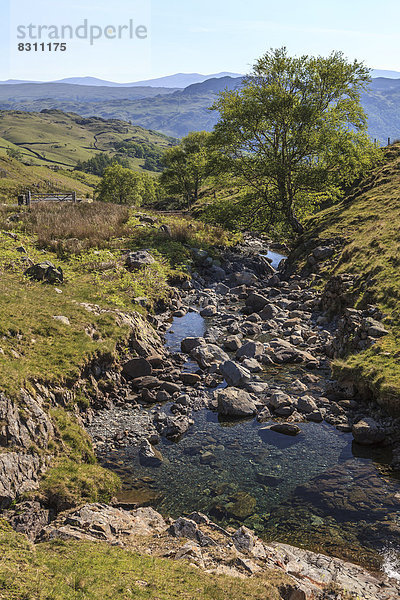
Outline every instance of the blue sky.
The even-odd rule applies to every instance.
[[[63,2],[57,0],[0,0],[2,17],[0,28],[0,78],[48,80],[74,76],[92,76],[123,82],[156,77],[179,72],[212,73],[222,71],[246,72],[257,57],[271,47],[286,45],[291,53],[326,54],[339,48],[350,58],[358,58],[374,68],[400,70],[400,3],[396,0],[338,0],[334,1],[314,0],[287,0],[283,2],[264,0],[89,0]],[[146,25],[149,36],[145,39],[99,39],[90,44],[89,40],[66,39],[67,49],[65,53],[17,51],[17,25],[70,25],[74,28],[83,23],[86,18],[89,25],[103,28],[108,25],[117,28],[131,20],[135,25]],[[45,32],[41,40],[24,38],[24,42],[48,42]]]

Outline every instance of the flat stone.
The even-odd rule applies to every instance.
[[[301,431],[300,427],[298,425],[291,423],[278,423],[268,427],[271,430],[285,435],[294,436],[298,435]]]
[[[201,376],[195,373],[181,373],[179,377],[180,377],[181,381],[186,385],[194,385],[198,384],[201,380]]]

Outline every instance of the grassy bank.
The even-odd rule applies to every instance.
[[[343,243],[331,262],[322,265],[321,273],[325,281],[334,274],[351,273],[360,276],[352,291],[356,308],[363,308],[370,304],[377,304],[386,317],[384,322],[391,334],[383,338],[368,350],[334,362],[334,374],[338,377],[355,379],[361,388],[372,394],[393,412],[400,413],[400,271],[400,203],[399,198],[400,176],[400,143],[386,148],[384,162],[374,170],[368,178],[353,189],[342,203],[320,213],[307,221],[303,244],[292,256],[300,266],[305,264],[307,253],[304,248],[314,248],[328,239],[341,238]]]
[[[154,558],[98,543],[67,541],[59,540],[34,546],[23,536],[14,532],[4,522],[0,522],[0,600],[128,600],[134,599],[174,600],[241,600],[246,597],[250,600],[280,600],[279,588],[288,581],[286,577],[272,571],[266,574],[248,579],[210,574],[190,566],[186,562]]]
[[[140,213],[135,209],[118,205],[100,203],[82,204],[41,204],[28,208],[1,207],[0,216],[0,390],[18,401],[20,388],[34,391],[34,381],[71,388],[85,366],[97,357],[106,357],[109,363],[126,347],[130,331],[118,319],[118,310],[129,313],[151,311],[160,303],[165,307],[171,292],[170,283],[188,278],[192,261],[191,246],[202,247],[216,253],[219,246],[235,242],[222,229],[207,227],[203,224],[177,216],[153,217],[155,224],[142,222]],[[42,480],[40,493],[46,502],[59,509],[81,502],[93,500],[107,501],[118,487],[118,479],[97,465],[90,441],[76,421],[74,412],[88,406],[88,398],[80,396],[66,408],[47,406],[57,434],[48,451],[54,455],[53,467]],[[50,284],[33,280],[23,274],[30,262],[37,263],[49,261],[64,272],[64,283]],[[127,251],[147,248],[155,259],[154,263],[131,273],[124,267]],[[167,233],[159,230],[162,224],[167,225]]]

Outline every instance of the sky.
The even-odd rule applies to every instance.
[[[209,74],[224,71],[247,73],[257,58],[270,48],[286,46],[291,54],[327,55],[333,50],[342,50],[348,58],[362,60],[372,68],[400,71],[400,2],[396,0],[286,0],[282,2],[266,0],[80,0],[0,0],[0,80],[21,79],[46,81],[77,76],[91,76],[118,82],[127,82],[158,77],[180,72]],[[62,52],[53,44],[66,43],[66,49]],[[62,38],[61,25],[66,28]],[[37,30],[42,25],[41,37]]]

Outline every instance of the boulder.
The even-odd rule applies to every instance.
[[[201,380],[201,376],[195,373],[181,373],[179,377],[180,377],[181,381],[186,385],[194,385],[198,384]]]
[[[269,299],[262,295],[257,293],[251,293],[248,297],[245,302],[246,306],[247,307],[251,308],[254,312],[259,312],[263,310],[265,306],[269,303]]]
[[[201,546],[216,545],[214,541],[208,536],[203,533],[199,528],[196,522],[188,518],[181,517],[173,522],[168,531],[170,535],[179,538],[185,538],[197,541]]]
[[[200,337],[188,337],[181,340],[181,348],[182,352],[189,354],[193,349],[205,343],[204,338]]]
[[[61,267],[55,267],[55,265],[49,261],[45,261],[31,266],[23,273],[27,276],[38,281],[44,281],[48,283],[62,283],[64,278],[63,273]]]
[[[279,310],[275,305],[271,304],[267,304],[267,306],[266,304],[260,313],[259,313],[263,320],[270,320],[272,319],[278,314]]]
[[[193,421],[186,416],[182,415],[178,415],[180,416],[167,417],[164,424],[163,433],[167,438],[173,439],[177,439],[186,432],[193,423]]]
[[[68,317],[61,315],[55,315],[57,316],[53,316],[53,319],[65,325],[69,326],[71,324],[68,318]]]
[[[153,389],[159,387],[161,384],[160,380],[156,377],[149,375],[150,376],[146,376],[135,378],[132,382],[132,384],[137,388],[142,388]]]
[[[254,415],[257,410],[256,405],[250,394],[243,390],[235,388],[227,388],[225,389],[221,389],[214,392],[214,397],[217,401],[217,410],[219,414],[232,417],[246,417]]]
[[[240,337],[236,335],[231,335],[226,338],[223,343],[225,349],[232,352],[238,350],[241,346],[242,343]]]
[[[212,366],[210,365],[217,365],[228,360],[229,360],[229,355],[218,346],[214,344],[203,344],[205,345],[200,345],[193,349],[190,354],[202,368],[207,368]]]
[[[146,250],[140,250],[138,251],[131,252],[127,255],[126,262],[126,267],[130,270],[134,270],[142,268],[150,265],[155,263],[155,260],[151,254]]]
[[[305,396],[300,397],[297,401],[297,410],[305,414],[312,413],[318,410],[317,404],[316,403],[314,399],[310,396],[305,395]]]
[[[230,291],[230,288],[224,284],[222,283],[218,283],[215,288],[216,293],[223,296],[227,295]]]
[[[209,305],[200,311],[200,315],[203,317],[211,317],[216,315],[217,313],[217,307],[214,305]]]
[[[229,386],[242,386],[251,381],[251,375],[250,371],[240,364],[230,360],[228,360],[220,365],[220,371]]]
[[[125,363],[122,368],[123,374],[133,379],[151,375],[152,373],[152,367],[149,361],[143,358],[139,357],[140,358],[135,358]]]
[[[36,501],[25,501],[27,502],[18,503],[14,508],[3,512],[1,516],[9,522],[15,531],[25,534],[31,541],[35,541],[44,527],[50,523],[50,511],[42,507],[40,503]]]
[[[269,399],[268,403],[271,407],[275,409],[279,409],[283,407],[291,406],[293,403],[293,401],[289,395],[279,390],[272,393]]]
[[[361,445],[373,445],[381,443],[385,438],[385,433],[383,429],[373,418],[366,417],[353,425],[352,429],[352,433],[355,441]]]
[[[330,257],[334,254],[334,249],[328,246],[320,246],[316,248],[315,248],[312,254],[315,259],[315,260],[320,261],[326,259]]]
[[[242,363],[243,368],[244,367],[252,373],[254,373],[262,371],[262,367],[258,361],[254,358],[245,358]]]
[[[245,357],[250,358],[254,358],[263,354],[264,349],[264,345],[260,342],[248,341],[239,348],[236,353],[236,357],[239,358]]]
[[[128,511],[97,503],[83,506],[72,512],[62,514],[54,521],[44,529],[43,540],[51,540],[57,538],[96,541],[106,541],[111,543],[124,542],[130,539],[135,539],[139,536],[145,536],[165,531],[167,526],[162,516],[150,507],[142,507],[132,511]]]

